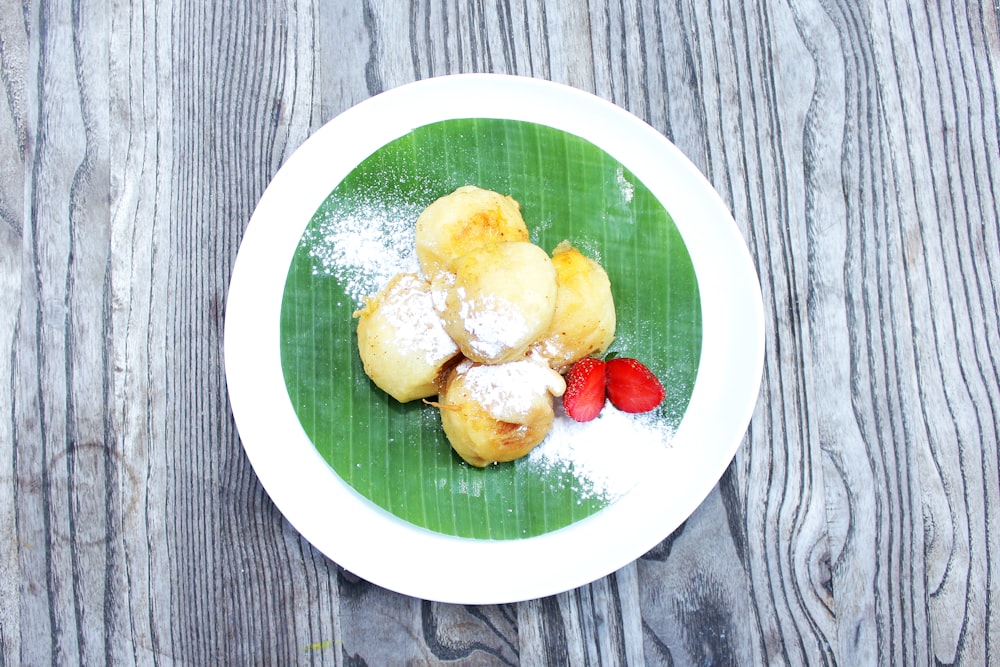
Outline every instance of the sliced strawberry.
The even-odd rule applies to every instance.
[[[579,422],[585,422],[594,419],[601,411],[605,403],[606,365],[604,361],[596,358],[584,358],[574,364],[566,376],[567,387],[563,397],[563,406],[567,414],[573,419]]]
[[[652,411],[665,399],[665,390],[654,374],[643,363],[631,358],[615,358],[606,362],[606,390],[607,396],[615,407],[624,412],[637,413]]]

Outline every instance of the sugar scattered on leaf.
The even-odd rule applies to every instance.
[[[634,185],[626,178],[623,168],[619,166],[616,171],[616,178],[623,200],[627,203],[631,202],[634,196]]]
[[[334,277],[358,306],[365,297],[375,294],[396,274],[418,272],[414,241],[414,222],[424,206],[413,203],[394,205],[382,202],[356,204],[347,212],[328,213],[319,218],[306,235],[314,275],[326,275]]]
[[[569,473],[576,479],[579,485],[576,490],[586,497],[598,498],[610,502],[622,497],[637,484],[645,473],[645,462],[668,446],[673,436],[673,429],[658,413],[632,414],[619,411],[608,402],[597,419],[584,423],[577,422],[558,410],[552,429],[544,441],[528,455],[528,466],[544,474]]]

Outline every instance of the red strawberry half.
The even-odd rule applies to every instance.
[[[603,408],[605,401],[606,371],[606,363],[602,360],[594,358],[584,358],[573,365],[566,377],[567,388],[563,396],[563,406],[567,414],[573,419],[579,422],[584,422],[592,420],[598,415]]]
[[[615,358],[606,362],[606,390],[607,396],[615,407],[624,412],[637,413],[652,411],[665,399],[665,390],[654,374],[643,363],[631,358]]]

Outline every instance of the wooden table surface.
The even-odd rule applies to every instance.
[[[313,0],[79,2],[0,2],[0,350],[0,664],[562,664],[1000,664],[1000,224],[999,6],[992,0],[609,2]],[[493,606],[459,606],[412,599],[360,580],[308,545],[274,508],[246,459],[227,402],[221,341],[228,281],[251,212],[272,175],[309,134],[343,110],[388,88],[426,77],[459,72],[499,72],[550,79],[593,92],[640,116],[677,144],[708,177],[732,211],[761,276],[768,342],[760,397],[745,440],[716,489],[679,529],[639,560],[590,585],[545,599]]]

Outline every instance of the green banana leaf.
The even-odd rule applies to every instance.
[[[466,183],[508,194],[518,201],[534,242],[549,252],[566,238],[605,267],[611,281],[618,317],[618,334],[609,354],[639,358],[661,378],[668,396],[654,416],[672,428],[680,422],[692,393],[701,347],[701,315],[697,281],[684,243],[664,206],[622,164],[587,140],[550,127],[512,120],[459,119],[422,126],[374,152],[337,185],[309,223],[289,268],[281,309],[281,361],[288,393],[302,426],[320,454],[346,483],[381,508],[410,523],[440,533],[473,539],[515,539],[540,535],[578,522],[614,502],[616,496],[603,492],[572,466],[538,466],[530,457],[481,469],[467,466],[451,449],[441,429],[438,410],[419,401],[401,405],[378,389],[365,375],[357,352],[354,311],[400,270],[417,270],[412,246],[414,221],[425,206]]]

